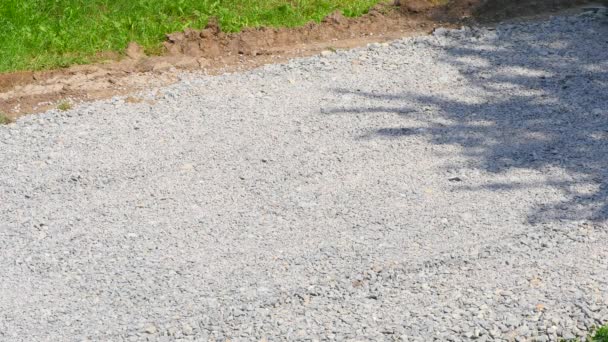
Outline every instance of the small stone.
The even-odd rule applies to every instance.
[[[170,327],[169,327],[167,331],[169,336],[177,336],[181,335],[179,330],[176,327],[172,326]]]
[[[591,112],[593,115],[598,116],[602,115],[607,113],[607,111],[600,108],[594,108]]]
[[[182,327],[183,334],[187,336],[192,335],[193,335],[193,328],[189,324],[185,323]]]
[[[517,326],[519,322],[519,320],[514,315],[510,315],[506,317],[505,322],[508,326],[513,327]]]
[[[181,168],[182,171],[191,171],[195,169],[194,165],[190,163],[186,163],[182,165]]]
[[[572,340],[576,338],[576,334],[575,336],[572,332],[565,330],[564,331],[562,334],[562,338],[566,340]]]
[[[126,51],[126,55],[130,58],[136,60],[138,60],[146,56],[143,49],[140,45],[135,42],[130,42],[127,47]]]
[[[186,69],[194,69],[200,67],[199,63],[197,59],[193,57],[186,57],[182,58],[176,62],[175,61],[175,65],[177,68]]]
[[[149,325],[144,328],[144,332],[148,334],[156,334],[158,332],[157,328],[153,325]]]
[[[153,65],[152,70],[155,71],[165,71],[170,69],[173,67],[170,63],[166,62],[160,62],[158,63]]]
[[[523,336],[529,336],[530,332],[530,330],[528,326],[526,325],[522,325],[522,326],[518,328],[518,332]]]
[[[447,36],[449,32],[448,28],[440,27],[438,28],[437,28],[433,31],[433,35],[436,36]]]
[[[200,68],[204,68],[209,66],[211,65],[211,61],[209,59],[205,58],[199,58],[198,57],[197,62]]]

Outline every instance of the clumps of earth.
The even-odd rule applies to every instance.
[[[195,57],[215,58],[237,54],[253,56],[264,54],[271,54],[279,52],[287,47],[305,43],[342,39],[354,38],[366,32],[377,33],[387,32],[397,27],[406,27],[414,23],[400,15],[383,13],[376,7],[366,15],[359,18],[346,18],[339,11],[335,12],[323,19],[321,23],[310,23],[302,27],[294,28],[271,28],[267,27],[255,28],[247,28],[238,33],[231,34],[222,32],[216,20],[211,20],[207,27],[202,30],[186,29],[185,31],[168,34],[164,46],[168,54],[173,56],[184,55]]]

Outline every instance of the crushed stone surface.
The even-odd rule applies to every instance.
[[[537,22],[503,24],[493,28],[438,29],[435,34],[271,65],[245,73],[214,76],[184,74],[176,85],[139,94],[143,101],[129,104],[121,98],[81,105],[67,112],[49,111],[0,128],[0,341],[153,340],[350,340],[461,341],[465,340],[554,341],[586,335],[592,326],[608,323],[608,24],[594,11]]]

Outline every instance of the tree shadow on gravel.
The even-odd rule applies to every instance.
[[[553,187],[563,192],[565,200],[533,208],[529,218],[532,223],[560,220],[593,220],[604,222],[608,221],[608,25],[591,24],[598,34],[581,36],[568,31],[551,38],[530,36],[515,43],[498,39],[484,42],[464,40],[461,45],[442,46],[440,41],[427,43],[443,51],[436,62],[456,68],[461,78],[462,89],[475,89],[476,95],[458,98],[458,89],[452,94],[422,94],[396,89],[395,93],[379,94],[375,92],[334,90],[361,100],[365,105],[360,108],[336,108],[330,113],[363,113],[386,112],[391,108],[402,116],[423,123],[426,127],[423,131],[417,127],[392,127],[374,128],[365,138],[403,138],[409,136],[423,136],[435,144],[450,144],[462,147],[463,153],[480,168],[493,173],[500,173],[516,168],[540,171],[557,170],[565,175],[563,179],[546,181],[542,183],[502,183],[483,186],[484,189],[499,191],[525,187]],[[422,107],[432,108],[432,114],[423,112]],[[404,80],[404,85],[412,80]]]

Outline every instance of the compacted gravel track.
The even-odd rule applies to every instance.
[[[143,102],[114,100],[80,105],[72,110],[26,117],[0,129],[0,339],[5,340],[240,340],[555,340],[585,335],[593,325],[608,323],[608,27],[599,11],[533,23],[506,24],[490,29],[437,30],[433,35],[297,60],[244,73],[219,76],[184,75],[178,84],[139,95]]]

